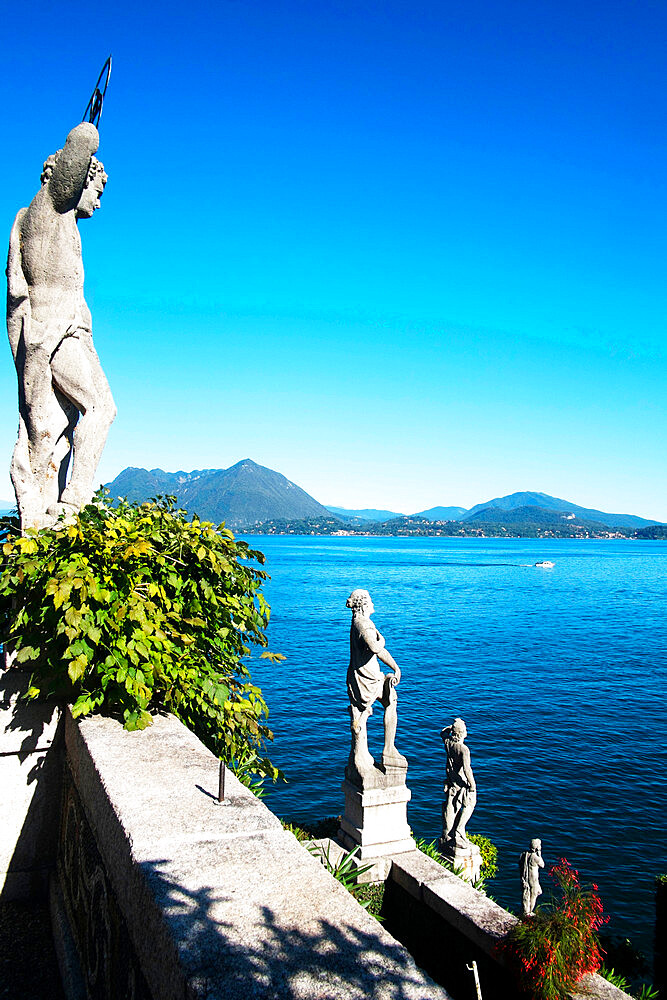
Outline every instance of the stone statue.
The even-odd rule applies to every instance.
[[[19,399],[19,431],[10,469],[23,530],[32,526],[38,528],[53,525],[61,513],[72,514],[92,500],[94,475],[116,410],[110,390],[93,345],[91,315],[83,295],[84,274],[78,220],[93,217],[108,178],[101,163],[94,156],[100,142],[97,128],[87,121],[71,129],[63,149],[48,157],[42,170],[41,187],[29,205],[18,212],[11,233],[8,258],[7,328],[18,377]]]
[[[375,702],[379,699],[384,709],[384,747],[382,757],[382,767],[407,768],[407,761],[396,749],[394,743],[397,724],[397,698],[395,687],[400,681],[401,673],[397,664],[385,647],[385,641],[371,620],[374,609],[370,595],[366,590],[355,589],[345,604],[353,613],[350,634],[350,662],[347,675],[347,689],[350,701],[352,744],[349,765],[360,777],[374,768],[375,762],[368,749],[367,722]],[[380,669],[378,658],[394,672],[386,676]]]
[[[529,851],[524,851],[521,855],[519,863],[522,887],[522,911],[524,917],[533,916],[538,896],[542,894],[539,878],[539,870],[545,866],[542,856],[540,839],[532,839]]]
[[[474,809],[476,802],[476,786],[470,762],[470,752],[464,741],[467,735],[467,730],[463,720],[457,717],[451,726],[444,728],[441,733],[446,753],[446,778],[444,788],[442,845],[454,848],[468,848],[472,845],[466,836],[466,824]]]

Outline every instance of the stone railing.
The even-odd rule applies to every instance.
[[[5,797],[2,898],[20,898],[44,892],[50,870],[52,919],[68,999],[183,1000],[205,996],[208,1000],[282,1000],[444,1000],[474,995],[468,963],[477,961],[485,1000],[515,995],[495,948],[516,919],[419,851],[392,856],[385,892],[385,924],[376,922],[294,837],[285,831],[269,809],[228,773],[225,804],[217,804],[218,760],[172,716],[157,717],[152,727],[138,733],[125,733],[117,722],[99,717],[76,721],[66,712],[63,739],[58,740],[57,715],[41,706],[27,706],[20,729],[5,732],[0,764]],[[595,975],[585,982],[586,996],[618,1000],[626,995]],[[5,676],[5,727],[22,680]]]
[[[419,850],[393,856],[385,887],[383,910],[386,928],[407,946],[419,965],[445,986],[456,997],[472,996],[469,966],[476,960],[484,1000],[503,1000],[516,995],[516,986],[506,970],[498,946],[516,923],[517,918]],[[629,996],[597,974],[583,978],[579,990],[571,994],[571,1000],[620,1000]],[[333,840],[314,841],[327,853],[332,863],[336,863],[344,852]]]
[[[61,835],[57,869],[63,907],[73,934],[88,992],[96,998],[171,1000],[200,997],[234,1000],[296,998],[360,1000],[447,1000],[449,994],[421,972],[407,950],[357,904],[347,891],[282,827],[279,820],[231,775],[227,775],[225,805],[216,804],[218,763],[215,757],[173,717],[157,717],[152,727],[139,733],[124,733],[118,723],[100,717],[76,722],[66,717],[66,758]]]

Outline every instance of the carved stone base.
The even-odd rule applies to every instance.
[[[464,880],[474,883],[479,879],[482,862],[480,848],[469,841],[466,847],[448,841],[443,842],[442,837],[438,843],[439,853],[452,864],[453,868],[459,872]]]
[[[407,804],[412,794],[405,784],[405,767],[394,773],[385,772],[376,767],[373,774],[364,775],[363,788],[359,782],[349,780],[349,775],[341,786],[345,794],[345,808],[338,839],[349,849],[359,847],[359,857],[362,861],[381,858],[390,855],[414,850],[415,846],[407,820]]]

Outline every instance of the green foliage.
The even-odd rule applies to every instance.
[[[367,911],[372,916],[380,922],[384,921],[381,912],[383,904],[385,886],[384,882],[357,885],[354,891],[354,895],[356,899]]]
[[[341,815],[324,818],[313,823],[298,823],[285,819],[281,820],[283,827],[290,832],[292,832],[300,842],[329,838],[330,839],[336,839],[341,823]]]
[[[71,703],[74,717],[101,711],[121,719],[127,730],[141,729],[151,723],[151,712],[165,710],[176,715],[250,784],[250,772],[276,777],[280,772],[260,753],[272,735],[263,722],[269,711],[245,664],[251,645],[266,646],[265,630],[270,612],[259,588],[267,573],[249,563],[264,564],[264,556],[236,539],[229,530],[195,519],[187,520],[184,511],[174,509],[174,498],[158,498],[144,504],[119,503],[114,507],[100,498],[82,510],[73,523],[20,535],[15,521],[1,518],[0,641],[15,648],[18,662],[33,671],[28,697],[51,696]]]
[[[608,968],[603,964],[598,971],[598,974],[613,985],[622,990],[626,990],[629,984],[629,981],[626,976],[616,972],[613,968]]]
[[[642,984],[639,994],[635,994],[637,1000],[655,1000],[660,997],[660,992],[651,984]]]
[[[330,844],[325,848],[320,845],[314,845],[308,849],[314,856],[318,858],[330,874],[358,899],[363,908],[368,908],[371,900],[358,898],[358,877],[371,869],[374,865],[370,864],[358,866],[357,859],[359,848],[356,847],[342,855],[338,860],[332,860],[330,854],[331,846]]]
[[[496,877],[498,872],[498,867],[497,863],[498,855],[498,850],[495,844],[486,836],[479,834],[467,834],[469,840],[474,844],[479,847],[481,853],[482,863],[481,874],[485,880],[491,879]]]
[[[667,540],[667,525],[651,525],[637,529],[636,536],[638,539],[659,540]]]
[[[497,876],[497,857],[498,853],[496,845],[488,838],[480,834],[467,834],[469,840],[480,848],[482,858],[480,876],[473,886],[477,890],[486,894],[486,880]],[[450,860],[446,858],[439,852],[436,840],[428,842],[423,838],[415,838],[416,847],[429,857],[457,876],[463,878],[464,868],[454,866]]]
[[[309,833],[302,827],[295,823],[282,819],[281,822],[284,829],[288,832],[292,833],[300,843],[304,843],[312,839]]]
[[[659,991],[653,985],[644,983],[642,984],[638,993],[630,990],[630,982],[627,976],[616,972],[614,968],[607,968],[604,964],[598,971],[601,976],[618,988],[626,992],[637,1000],[656,1000],[659,996]]]
[[[446,868],[451,871],[453,866],[441,855],[437,847],[437,841],[435,840],[427,842],[424,838],[414,838],[417,849]]]

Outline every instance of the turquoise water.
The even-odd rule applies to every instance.
[[[501,874],[489,889],[499,902],[516,910],[520,903],[517,861],[532,837],[541,836],[547,866],[566,856],[587,880],[597,882],[614,932],[626,935],[650,954],[654,924],[653,875],[667,871],[667,852],[664,826],[667,809],[665,727],[667,584],[667,543],[622,540],[440,539],[289,537],[247,536],[250,543],[265,552],[271,579],[264,590],[272,607],[269,647],[288,656],[279,666],[256,660],[252,671],[271,708],[270,724],[276,736],[271,755],[290,781],[272,790],[267,804],[280,815],[309,820],[342,812],[340,784],[350,743],[345,685],[350,617],[344,601],[355,586],[370,590],[376,609],[374,619],[404,675],[397,689],[399,718],[397,746],[409,759],[409,821],[415,834],[431,839],[439,835],[444,756],[439,731],[458,714],[466,721],[479,801],[468,830],[487,834],[499,846]],[[369,722],[371,752],[378,753],[382,743],[382,712],[379,708]],[[554,569],[536,569],[534,562],[551,559]]]

